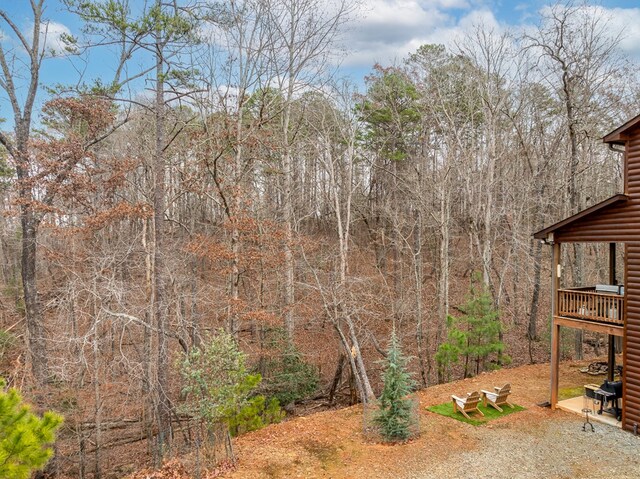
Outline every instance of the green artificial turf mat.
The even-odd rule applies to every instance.
[[[503,411],[502,413],[490,406],[485,407],[480,403],[479,408],[485,416],[483,417],[476,413],[469,414],[472,419],[467,419],[459,412],[454,412],[452,402],[448,402],[428,407],[427,410],[441,415],[453,418],[460,421],[474,425],[481,425],[498,418],[517,412],[525,410],[523,406],[516,405],[512,408],[508,406],[502,406]]]
[[[560,388],[558,399],[559,401],[576,397],[581,397],[585,394],[585,390],[584,386],[575,386],[577,387]]]

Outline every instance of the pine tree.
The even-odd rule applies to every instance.
[[[467,378],[471,374],[478,374],[488,367],[499,367],[509,362],[510,358],[504,352],[505,346],[501,339],[501,323],[499,317],[499,311],[495,308],[490,294],[484,285],[480,284],[479,278],[473,277],[469,296],[465,304],[458,308],[465,314],[459,318],[447,317],[447,339],[438,348],[436,359],[439,370],[440,381],[449,380],[451,367],[459,362],[460,358],[464,357],[464,368],[463,377]],[[492,356],[496,357],[495,361],[489,362]]]
[[[461,319],[466,325],[467,344],[464,376],[467,377],[470,372],[469,361],[473,361],[475,365],[475,375],[479,374],[487,365],[488,358],[494,353],[502,363],[508,362],[509,358],[503,354],[504,350],[504,343],[500,340],[501,324],[499,317],[499,312],[494,306],[492,298],[485,285],[484,286],[477,277],[472,280],[470,292],[470,299],[460,308],[465,314]]]
[[[44,467],[52,455],[53,450],[45,446],[54,442],[56,430],[62,422],[62,417],[52,412],[45,412],[42,417],[32,413],[28,405],[24,404],[18,391],[12,388],[4,392],[5,381],[0,378],[0,477],[4,479],[27,479],[33,471]]]
[[[391,441],[406,440],[411,436],[412,426],[416,423],[413,408],[413,402],[407,397],[413,390],[415,383],[406,369],[408,358],[404,357],[401,352],[400,344],[394,330],[392,334],[385,362],[384,387],[379,400],[379,410],[374,419],[374,423],[378,426],[380,432],[385,439]]]
[[[435,358],[438,369],[438,377],[440,382],[448,382],[451,378],[451,370],[453,365],[458,363],[461,355],[466,353],[468,338],[466,333],[457,327],[455,318],[451,316],[447,316],[447,336],[446,341],[439,345]]]

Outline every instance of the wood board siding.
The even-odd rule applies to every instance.
[[[640,130],[635,130],[631,138],[627,140],[625,150],[625,164],[624,193],[629,196],[629,200],[623,203],[617,203],[572,223],[554,232],[556,240],[562,242],[611,242],[628,243],[640,241]]]
[[[624,194],[616,195],[538,232],[534,236],[539,239],[553,242],[555,248],[566,242],[588,242],[621,243],[625,244],[625,299],[623,303],[624,315],[624,327],[618,326],[618,333],[623,335],[623,380],[624,384],[623,399],[623,428],[631,431],[640,426],[640,115],[603,138],[606,144],[624,145]],[[554,317],[554,323],[561,321],[582,321],[579,319],[567,319],[563,317]],[[552,364],[552,403],[554,396],[553,368]],[[557,381],[555,387],[555,396],[557,400]],[[566,326],[575,327],[575,325],[562,323]]]
[[[630,198],[625,202],[619,202],[569,224],[554,232],[555,240],[559,242],[608,242],[625,243],[625,291],[626,291],[623,356],[624,372],[624,397],[623,428],[632,431],[636,424],[640,427],[640,131],[636,129],[626,141],[624,159],[624,193]]]
[[[562,242],[613,242],[620,243],[636,241],[640,238],[640,221],[636,220],[640,217],[640,192],[636,192],[636,198],[630,195],[630,199],[623,205],[617,205],[600,212],[596,217],[587,217],[555,233],[555,240]]]
[[[640,425],[640,243],[626,243],[626,265],[625,276],[627,300],[624,331],[623,358],[624,403],[623,428],[632,431],[635,423]]]
[[[636,133],[634,137],[627,142],[625,149],[625,192],[629,190],[629,194],[635,196],[636,198],[640,197],[640,133]]]

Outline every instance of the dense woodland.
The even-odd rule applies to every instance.
[[[339,64],[350,52],[342,40],[359,6],[346,0],[232,0],[224,2],[168,1],[64,1],[65,6],[83,21],[84,31],[57,39],[63,50],[53,51],[46,30],[49,1],[32,0],[32,32],[0,8],[0,117],[0,191],[3,199],[0,227],[0,374],[41,410],[52,409],[65,417],[49,472],[78,477],[112,477],[199,447],[196,419],[204,410],[191,399],[207,389],[198,383],[213,362],[226,360],[244,374],[234,385],[259,412],[258,423],[236,422],[232,434],[309,409],[374,400],[381,390],[381,363],[393,330],[411,360],[409,366],[420,388],[497,367],[547,360],[549,335],[549,252],[531,233],[621,190],[621,153],[604,147],[601,137],[638,113],[637,64],[620,53],[621,36],[597,8],[578,3],[542,9],[535,28],[519,32],[496,31],[479,24],[453,46],[424,45],[395,65],[373,65],[366,79],[343,79]],[[564,262],[572,286],[607,281],[606,244],[566,248]],[[565,337],[564,355],[576,357],[599,354],[602,337]],[[47,85],[39,75],[47,62],[70,62],[69,77],[63,84]],[[101,54],[112,77],[92,78],[77,67]],[[229,430],[214,437],[232,459]]]

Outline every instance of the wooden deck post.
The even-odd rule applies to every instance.
[[[611,335],[608,335],[608,371],[607,376],[609,381],[613,381],[614,377],[615,361],[615,336]],[[609,243],[609,284],[613,285],[617,284],[616,277],[616,243]],[[622,318],[623,311],[618,312],[620,318]]]
[[[554,242],[553,247],[552,276],[552,293],[551,322],[552,326],[551,337],[551,395],[550,401],[552,410],[556,410],[556,405],[558,401],[559,377],[560,345],[560,325],[556,323],[555,319],[558,307],[558,291],[560,287],[560,281],[561,271],[560,267],[561,249],[560,243]]]

